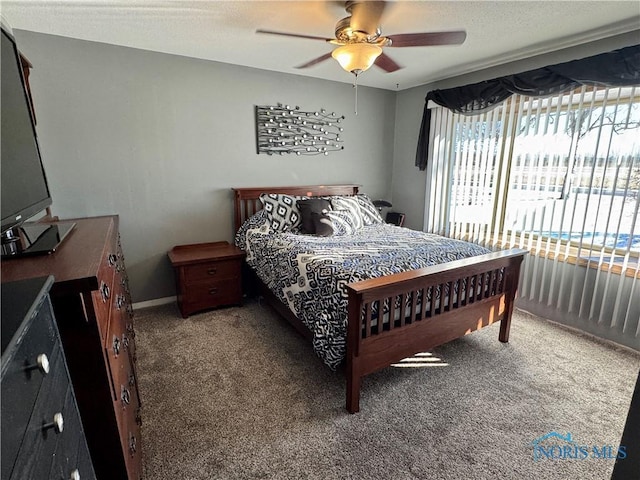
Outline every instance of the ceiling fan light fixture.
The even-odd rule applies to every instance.
[[[365,71],[370,68],[378,57],[382,52],[382,48],[376,45],[365,43],[350,43],[334,49],[331,55],[342,67],[346,71],[357,75]]]

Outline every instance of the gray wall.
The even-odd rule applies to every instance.
[[[421,230],[423,226],[425,196],[426,174],[415,167],[415,155],[418,136],[426,95],[430,90],[449,88],[475,83],[507,75],[586,57],[640,43],[640,29],[632,32],[534,57],[455,77],[399,92],[397,96],[396,108],[395,140],[392,188],[392,201],[394,209],[406,213],[407,227]]]
[[[357,118],[353,113],[354,95],[351,85],[163,54],[18,30],[14,32],[20,49],[34,65],[31,81],[42,153],[54,201],[53,213],[63,218],[119,214],[121,234],[134,303],[174,295],[173,275],[165,254],[173,245],[233,239],[231,187],[346,183],[357,183],[374,198],[390,197],[395,117],[395,92],[359,86]],[[344,123],[345,150],[325,156],[300,157],[256,155],[255,147],[254,105],[280,103],[298,105],[304,110],[326,109],[346,116]]]

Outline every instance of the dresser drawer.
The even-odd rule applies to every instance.
[[[108,367],[111,375],[113,400],[118,401],[120,394],[119,383],[122,382],[126,375],[126,371],[130,362],[128,348],[129,350],[129,339],[122,321],[120,312],[112,312],[113,318],[110,322],[105,348],[107,357]]]
[[[47,478],[52,465],[53,457],[59,439],[65,434],[74,435],[64,424],[65,410],[65,400],[71,391],[66,369],[63,363],[62,352],[58,349],[51,363],[51,371],[42,385],[37,397],[30,420],[25,431],[11,479],[32,479]],[[61,415],[63,430],[58,432],[55,422],[60,421],[58,415]]]
[[[95,480],[96,477],[94,473],[94,469],[92,465],[91,460],[90,454],[85,440],[81,439],[78,445],[77,456],[76,469],[80,476],[81,480]]]
[[[47,297],[47,305],[41,308],[22,337],[18,341],[15,352],[9,359],[7,365],[3,365],[3,373],[1,389],[2,469],[2,478],[8,478],[19,448],[40,389],[44,383],[50,384],[54,366],[60,351],[56,342],[56,336]],[[43,369],[49,370],[45,374]]]
[[[80,441],[85,442],[83,434],[80,420],[73,395],[70,390],[66,399],[64,411],[64,430],[59,436],[55,451],[53,455],[53,463],[48,478],[52,480],[67,480],[71,478],[71,472],[75,469],[77,464],[78,446]],[[85,477],[81,476],[82,480],[90,478],[88,471]]]
[[[203,263],[195,265],[184,266],[185,281],[188,286],[196,283],[212,281],[224,279],[229,279],[238,278],[240,275],[240,264],[238,261],[230,260],[226,260],[222,261],[219,261]]]
[[[101,261],[101,265],[98,274],[98,290],[91,293],[96,316],[96,321],[101,338],[104,344],[108,330],[109,313],[115,300],[114,283],[117,262],[117,258],[115,254],[109,252]]]
[[[141,437],[139,418],[138,407],[134,408],[128,408],[123,412],[122,423],[122,430],[121,430],[123,446],[125,450],[127,469],[130,473],[131,478],[140,479],[142,474]],[[137,397],[135,401],[137,404]]]

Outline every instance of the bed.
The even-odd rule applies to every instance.
[[[264,229],[251,230],[251,222],[263,213],[262,193],[297,198],[360,198],[358,185],[234,188],[234,229],[244,239],[241,247],[247,250],[247,262],[260,292],[269,303],[301,333],[312,341],[315,351],[331,369],[344,362],[346,381],[346,408],[351,414],[359,411],[361,378],[417,353],[431,349],[491,324],[500,322],[499,340],[507,343],[521,264],[526,251],[516,249],[492,252],[476,245],[383,224],[363,226],[349,235],[324,239],[289,231],[273,233]]]

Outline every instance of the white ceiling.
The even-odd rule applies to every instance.
[[[179,0],[175,1],[127,0],[1,0],[1,14],[12,28],[144,49],[350,83],[354,80],[332,58],[306,70],[293,68],[330,51],[333,46],[321,41],[260,34],[254,33],[257,28],[333,38],[336,22],[346,16],[343,1],[217,1]],[[581,43],[640,29],[640,5],[639,1],[393,1],[388,4],[382,19],[382,35],[466,29],[467,39],[463,45],[401,48],[385,47],[385,52],[405,68],[393,73],[386,73],[375,66],[359,77],[358,84],[394,90],[403,89]]]

